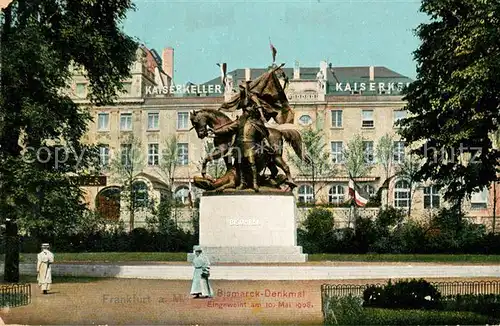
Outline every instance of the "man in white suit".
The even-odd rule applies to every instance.
[[[51,273],[51,266],[54,262],[54,256],[49,250],[49,244],[45,243],[42,246],[42,251],[37,255],[38,260],[37,265],[37,276],[38,284],[42,290],[43,294],[47,294],[50,288],[52,282]]]

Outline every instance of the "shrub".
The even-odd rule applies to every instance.
[[[300,233],[301,244],[307,252],[313,253],[320,252],[331,252],[335,241],[333,235],[334,221],[332,212],[330,210],[322,208],[313,208],[308,213],[303,225],[304,225],[305,230]]]
[[[468,312],[443,311],[423,310],[411,309],[413,310],[401,310],[374,308],[365,308],[354,324],[359,325],[465,325],[469,325],[486,324],[494,322],[490,317],[485,316]]]
[[[350,295],[345,297],[330,297],[325,299],[323,308],[324,314],[324,323],[327,325],[442,325],[483,324],[494,323],[496,320],[490,317],[466,311],[445,311],[427,310],[407,309],[403,310],[395,309],[373,308],[363,308],[361,304],[363,299]]]
[[[442,310],[453,311],[468,311],[478,313],[489,316],[493,317],[500,318],[500,295],[490,294],[484,294],[480,295],[454,295],[445,297],[442,301],[441,308]]]
[[[386,286],[382,288],[378,287],[368,287],[363,294],[364,301],[363,305],[366,306],[386,308],[411,309],[424,309],[437,308],[441,295],[437,289],[430,283],[422,279],[418,280],[414,279],[410,281],[399,281],[394,284],[392,284],[390,280]]]
[[[330,297],[325,300],[323,309],[325,313],[325,324],[330,325],[336,324],[343,325],[357,325],[359,318],[363,313],[362,303],[362,299],[356,296],[349,295],[342,297]]]

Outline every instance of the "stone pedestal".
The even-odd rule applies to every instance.
[[[200,245],[211,262],[260,263],[307,262],[307,254],[302,254],[302,247],[297,246],[296,236],[295,199],[292,193],[268,193],[234,192],[235,193],[211,194],[205,194],[201,197],[199,210],[200,216],[199,224]],[[192,261],[194,253],[188,255],[188,261]]]

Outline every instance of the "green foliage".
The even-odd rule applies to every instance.
[[[362,299],[356,296],[348,295],[349,296],[337,297],[331,297],[325,298],[324,305],[323,309],[325,313],[325,325],[347,325],[352,324],[356,321],[362,316],[363,312],[362,303]]]
[[[476,252],[481,248],[482,240],[486,234],[484,225],[474,224],[468,221],[463,213],[454,209],[449,209],[443,208],[432,218],[430,226],[430,231],[426,233],[426,240],[425,244],[429,251],[436,252],[456,253],[461,252],[465,253]]]
[[[471,295],[473,294],[461,295],[460,294],[456,295],[447,296],[442,300],[442,304],[441,309],[448,311],[468,311],[478,313],[496,318],[500,318],[500,295],[496,294],[479,294]]]
[[[175,172],[178,166],[178,159],[177,136],[172,134],[165,142],[162,151],[161,158],[157,170],[163,177],[163,179],[167,181],[170,188],[174,187],[173,186],[173,181],[175,177]]]
[[[376,149],[376,154],[377,162],[382,166],[385,173],[385,179],[389,178],[389,174],[391,173],[393,163],[394,153],[394,138],[391,134],[386,134],[381,137],[377,144]]]
[[[500,253],[500,235],[487,234],[484,225],[469,222],[464,214],[453,209],[444,208],[439,211],[427,222],[422,222],[406,219],[404,211],[391,207],[381,209],[375,219],[357,216],[355,223],[356,227],[355,231],[349,228],[339,229],[333,228],[333,219],[328,218],[332,213],[326,208],[316,207],[310,210],[305,223],[305,230],[298,229],[298,243],[303,246],[305,251],[311,253],[365,253],[420,254],[443,253],[496,254]]]
[[[437,289],[430,283],[422,279],[419,280],[413,279],[409,281],[399,281],[394,284],[389,280],[388,284],[382,288],[374,286],[366,288],[362,296],[364,300],[363,305],[369,307],[391,308],[396,309],[428,309],[437,308],[441,295]]]
[[[0,197],[1,223],[8,219],[31,232],[38,230],[49,238],[71,229],[85,210],[80,204],[83,193],[72,175],[92,174],[97,170],[91,166],[96,154],[95,148],[80,143],[91,120],[88,110],[78,107],[63,90],[68,89],[73,67],[83,68],[89,80],[90,103],[101,105],[111,103],[122,86],[122,81],[130,76],[129,68],[135,57],[138,44],[122,32],[121,25],[128,10],[132,8],[131,0],[109,1],[49,1],[14,1],[5,9],[1,29],[1,50],[2,86],[0,92],[0,190],[4,195]],[[18,245],[17,230],[7,238],[13,240],[6,255],[5,280],[18,281]],[[43,155],[36,160],[35,153],[42,148]],[[63,153],[67,155],[67,159],[62,158]]]
[[[343,151],[344,160],[347,171],[350,175],[354,178],[365,176],[373,169],[374,165],[367,161],[367,153],[365,150],[364,143],[365,139],[359,134],[357,134],[348,142],[346,147]]]
[[[301,132],[303,150],[305,154],[307,154],[309,159],[305,161],[293,154],[289,153],[288,158],[292,164],[296,167],[301,175],[309,177],[312,179],[314,202],[316,201],[316,193],[321,189],[316,187],[316,180],[321,177],[328,177],[336,174],[337,169],[333,163],[331,156],[331,150],[329,149],[324,137],[322,129],[304,128]]]
[[[322,252],[330,250],[334,242],[333,236],[334,220],[332,212],[330,210],[322,208],[314,208],[309,211],[305,221],[304,221],[303,225],[305,229],[299,232],[301,241],[307,250],[307,252]]]
[[[402,122],[401,135],[406,142],[417,145],[416,153],[426,160],[417,176],[422,180],[430,179],[445,190],[445,199],[458,204],[468,195],[498,179],[498,162],[500,158],[500,151],[493,146],[490,135],[499,129],[500,117],[500,106],[498,76],[500,72],[499,55],[496,43],[500,36],[500,31],[497,27],[500,16],[500,6],[498,2],[469,0],[456,2],[443,0],[422,0],[421,11],[429,15],[430,21],[419,26],[415,32],[422,42],[414,54],[417,65],[417,78],[404,92],[404,99],[407,103],[406,108],[411,116]]]
[[[466,311],[444,311],[428,310],[406,309],[402,310],[398,309],[391,309],[367,307],[363,308],[363,299],[350,295],[340,297],[325,297],[323,302],[324,320],[324,325],[435,325],[490,324],[495,322],[494,318]],[[372,288],[375,292],[381,290]]]
[[[344,323],[345,326],[349,324],[354,325],[473,325],[493,323],[494,319],[482,315],[469,312],[442,311],[428,310],[404,310],[375,308],[365,308],[360,316],[351,323]]]

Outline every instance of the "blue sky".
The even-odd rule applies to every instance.
[[[293,67],[296,59],[303,66],[317,67],[322,59],[336,66],[384,66],[414,79],[416,67],[412,53],[420,44],[413,31],[419,24],[426,21],[427,17],[418,11],[420,4],[419,0],[322,0],[310,1],[304,0],[272,1],[210,0],[199,1],[135,0],[136,11],[130,12],[124,26],[126,33],[159,52],[166,46],[174,47],[174,81],[178,84],[205,82],[220,75],[216,62],[226,62],[230,71],[238,68],[267,67],[272,61],[269,38],[277,49],[277,63],[286,63],[286,67]]]

